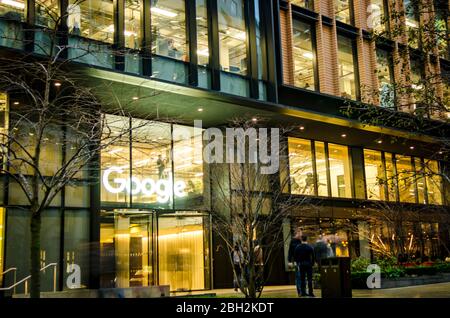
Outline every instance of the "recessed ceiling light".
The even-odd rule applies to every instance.
[[[61,86],[61,83],[60,82],[56,82],[54,85],[54,86],[59,87]]]
[[[306,128],[304,126],[300,126],[299,128],[300,130],[304,130]]]
[[[16,101],[12,104],[17,105],[19,105],[19,103],[20,102]]]
[[[198,112],[203,112],[203,108],[198,108]]]
[[[348,136],[346,134],[342,134],[341,136],[342,138],[346,138]]]
[[[439,151],[439,154],[442,155],[443,153],[443,151]]]
[[[383,141],[382,140],[378,140],[377,142],[378,144],[382,144]]]
[[[257,118],[252,118],[253,123],[254,122],[257,122]]]
[[[138,100],[140,98],[136,96],[135,96],[131,98],[134,100]]]
[[[416,148],[413,146],[411,146],[410,149],[413,150]]]

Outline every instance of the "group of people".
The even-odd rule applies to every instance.
[[[248,260],[245,259],[243,251],[240,249],[244,248],[238,244],[235,244],[232,252],[232,256],[234,269],[234,276],[233,285],[236,292],[241,287],[247,282],[249,281],[249,270],[247,262]],[[254,251],[255,261],[254,259],[255,267],[255,274],[257,281],[257,285],[262,285],[258,283],[262,279],[264,267],[263,253],[260,245],[256,240],[254,243]]]
[[[333,252],[323,237],[324,236],[320,236],[313,246],[308,243],[308,237],[302,234],[301,230],[297,229],[295,235],[290,243],[288,255],[288,261],[295,266],[295,280],[298,296],[302,297],[306,296],[315,297],[313,290],[313,268],[316,261],[320,265],[320,260],[333,256]],[[308,284],[308,290],[306,290],[306,280]]]

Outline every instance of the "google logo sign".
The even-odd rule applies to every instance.
[[[174,183],[170,180],[163,180],[161,179],[156,181],[150,178],[146,178],[142,180],[137,177],[133,176],[130,178],[113,178],[113,184],[110,183],[110,177],[112,173],[123,174],[123,169],[116,167],[111,167],[104,171],[102,179],[102,183],[104,187],[109,193],[116,194],[121,193],[125,191],[129,194],[134,195],[142,194],[148,196],[156,194],[158,203],[167,203],[173,195],[176,197],[182,197],[186,196],[186,192],[184,192],[187,184],[183,181],[177,181]]]

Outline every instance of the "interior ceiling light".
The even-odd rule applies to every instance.
[[[172,18],[177,16],[178,14],[174,12],[163,9],[156,7],[152,7],[151,10],[153,13],[168,17]]]
[[[13,0],[1,0],[1,3],[15,7],[20,9],[24,9],[25,8],[25,4],[23,3],[18,2]]]

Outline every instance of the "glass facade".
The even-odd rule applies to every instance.
[[[141,0],[125,0],[125,28],[124,30],[125,46],[132,49],[138,49],[141,47],[142,35],[142,27],[141,16],[142,4]]]
[[[387,16],[387,12],[388,6],[385,5],[385,0],[371,0],[370,2],[370,6],[371,20],[368,21],[369,27],[371,29],[377,34],[384,34],[387,30],[388,21]]]
[[[314,1],[312,0],[292,0],[291,3],[291,4],[299,6],[310,10],[314,10]]]
[[[67,9],[68,15],[67,24],[68,22],[69,31],[72,35],[76,35],[103,42],[110,43],[114,43],[114,19],[113,0],[89,0],[83,1],[69,0],[69,4]]]
[[[47,27],[53,29],[57,23],[60,15],[59,0],[36,0],[35,4],[36,12],[36,24],[42,26]]]
[[[417,6],[416,1],[412,0],[405,0],[403,1],[405,12],[405,23],[408,36],[408,43],[411,47],[415,48],[419,48],[419,34],[420,32],[418,10]]]
[[[315,79],[315,54],[313,46],[313,34],[314,30],[311,24],[305,23],[298,20],[293,20],[293,47],[294,69],[294,86],[311,90],[316,90]]]
[[[2,1],[0,4],[0,17],[10,20],[22,21],[25,19],[25,15],[26,1],[24,0],[12,0],[8,1]]]
[[[368,199],[373,200],[385,200],[385,188],[386,180],[384,166],[382,159],[382,153],[379,151],[364,149],[365,176],[366,186],[366,195]]]
[[[328,144],[330,177],[331,183],[331,193],[333,197],[350,198],[352,197],[352,178],[348,147],[340,145],[332,144]]]
[[[325,143],[323,142],[315,141],[315,155],[316,163],[315,161],[316,167],[316,174],[318,193],[319,196],[329,196],[330,194],[328,190],[327,163],[325,148]]]
[[[339,81],[340,93],[342,97],[351,99],[355,100],[358,98],[357,93],[357,84],[358,86],[356,75],[356,63],[354,53],[354,40],[338,34],[338,67]]]
[[[443,185],[442,177],[440,173],[439,165],[437,161],[433,160],[425,160],[424,166],[426,178],[426,184],[428,196],[428,200],[429,204],[443,205],[442,196],[442,183]]]
[[[311,145],[311,141],[302,139],[293,138],[289,138],[289,165],[290,171],[291,193],[294,194],[315,195],[315,183],[313,165]]]

